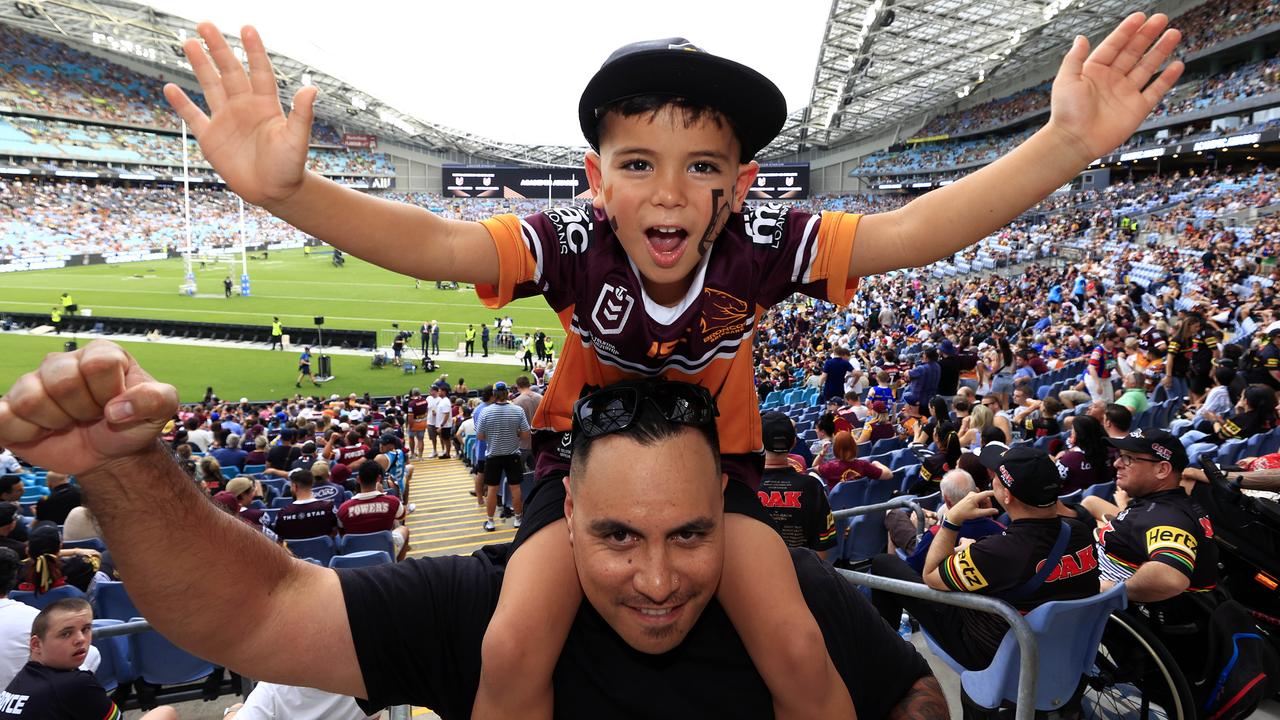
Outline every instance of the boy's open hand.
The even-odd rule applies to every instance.
[[[37,370],[21,376],[0,400],[0,446],[10,448],[27,461],[56,472],[79,474],[102,466],[111,461],[137,454],[151,446],[178,406],[175,387],[157,382],[127,353],[115,343],[97,340],[79,351],[49,354]]]
[[[1153,76],[1169,57],[1182,36],[1177,29],[1165,30],[1169,19],[1161,13],[1147,18],[1142,12],[1129,15],[1092,53],[1087,39],[1079,35],[1065,57],[1053,84],[1050,123],[1078,148],[1083,165],[1109,153],[1130,137],[1183,73],[1182,61],[1173,61],[1152,81]]]
[[[317,88],[305,86],[295,94],[292,113],[286,118],[281,105],[271,63],[256,29],[248,25],[242,29],[241,40],[249,61],[248,75],[219,31],[212,23],[204,22],[196,27],[208,48],[208,54],[198,39],[188,39],[183,45],[211,111],[211,117],[204,114],[176,84],[167,84],[164,89],[165,97],[194,133],[205,156],[234,192],[248,202],[266,207],[289,199],[303,182]]]

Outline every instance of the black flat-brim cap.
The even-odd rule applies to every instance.
[[[644,95],[657,95],[683,98],[715,109],[727,117],[736,129],[741,148],[741,162],[748,162],[781,132],[787,116],[785,99],[778,87],[762,74],[742,64],[708,53],[683,38],[668,38],[629,44],[613,52],[589,82],[580,99],[578,113],[583,134],[593,149],[599,150],[597,110],[613,103]]]

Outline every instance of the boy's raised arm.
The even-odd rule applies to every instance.
[[[1167,28],[1167,16],[1135,13],[1127,17],[1091,54],[1088,39],[1078,36],[1063,61],[1053,84],[1050,121],[1005,157],[951,185],[925,194],[899,210],[864,217],[860,222],[849,270],[850,276],[866,276],[901,268],[922,266],[955,253],[999,229],[1070,180],[1092,161],[1103,156],[1127,140],[1182,74],[1183,62],[1174,61],[1152,80],[1179,42],[1182,33]]]
[[[284,116],[271,64],[257,30],[246,25],[240,37],[249,60],[248,74],[214,24],[206,22],[197,26],[209,52],[194,38],[183,44],[212,114],[206,116],[176,84],[165,85],[165,96],[195,135],[206,158],[235,193],[306,232],[352,254],[392,270],[421,279],[493,284],[498,283],[498,259],[488,232],[478,223],[446,220],[414,206],[379,199],[343,187],[305,169],[317,88],[304,87],[295,94],[292,112]]]

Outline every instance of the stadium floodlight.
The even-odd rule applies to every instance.
[[[361,97],[354,95],[350,97],[350,103],[353,108],[360,111],[365,111],[368,107],[368,103]]]
[[[312,74],[308,71],[304,71],[301,76],[301,82],[304,87],[311,86],[313,85],[313,79]]]
[[[417,132],[413,125],[385,108],[381,108],[378,112],[379,119],[395,127],[408,135],[412,135]]]

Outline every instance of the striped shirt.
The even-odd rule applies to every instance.
[[[487,457],[516,454],[521,451],[519,433],[530,431],[530,425],[525,413],[521,408],[505,402],[494,404],[486,409],[476,427],[478,434],[484,436],[487,448]]]

